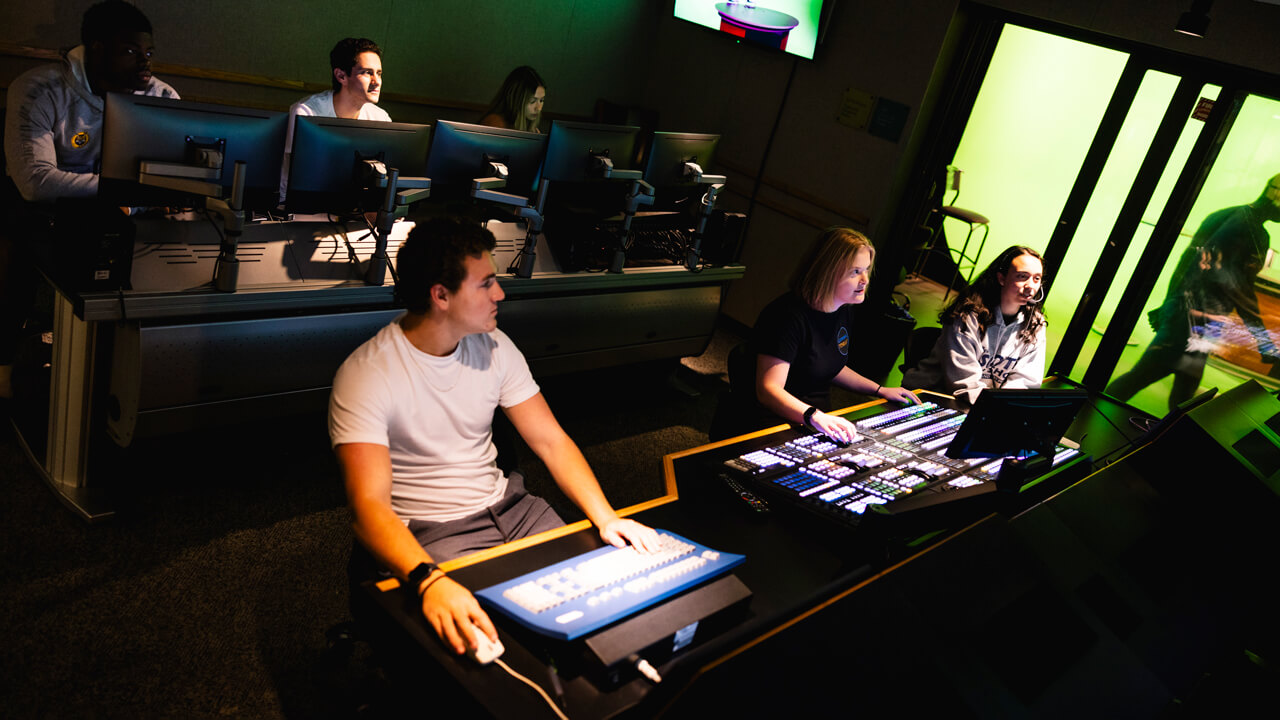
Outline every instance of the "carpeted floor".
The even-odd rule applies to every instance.
[[[304,416],[287,422],[247,423],[229,431],[142,441],[111,465],[116,515],[105,523],[87,524],[62,505],[28,462],[8,422],[0,428],[0,637],[7,639],[0,660],[0,715],[7,717],[347,717],[379,691],[380,678],[361,644],[350,658],[329,651],[326,630],[348,619],[345,564],[351,541],[338,473],[328,446],[323,416]],[[718,395],[727,389],[723,358],[739,338],[731,331],[720,331],[701,357],[543,379],[543,391],[562,425],[580,445],[614,505],[620,507],[661,494],[661,455],[704,444]],[[526,451],[520,456],[531,490],[545,496],[568,521],[582,517],[554,486],[543,467]]]

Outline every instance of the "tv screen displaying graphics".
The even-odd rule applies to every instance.
[[[287,113],[140,95],[108,93],[105,104],[99,196],[115,205],[144,206],[187,205],[197,196],[190,192],[140,183],[140,173],[144,162],[204,169],[220,160],[222,169],[217,177],[198,177],[214,186],[221,186],[222,197],[230,197],[236,161],[246,161],[245,207],[272,208],[277,205]],[[155,173],[164,176],[179,172],[172,167]]]
[[[295,123],[286,202],[286,207],[292,212],[343,212],[354,209],[372,210],[378,207],[383,194],[380,190],[366,189],[357,168],[357,158],[380,158],[388,170],[395,167],[402,178],[426,176],[426,163],[431,131],[431,125],[309,116],[298,116]]]
[[[824,0],[676,0],[674,10],[675,17],[715,30],[743,41],[782,51],[812,60],[819,37],[819,28],[823,13]]]

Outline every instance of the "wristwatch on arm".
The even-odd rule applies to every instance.
[[[423,581],[434,573],[435,571],[440,569],[437,564],[430,562],[422,562],[410,571],[407,576],[407,584],[409,588],[414,588],[420,599],[425,594],[426,590],[439,579],[439,578],[419,588]],[[444,572],[442,570],[440,578],[444,576]]]

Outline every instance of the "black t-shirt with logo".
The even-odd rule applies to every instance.
[[[831,313],[818,312],[793,292],[788,292],[772,302],[761,311],[753,330],[751,343],[752,355],[766,354],[790,363],[785,389],[800,400],[825,410],[830,410],[829,388],[832,381],[846,364],[850,348],[851,306],[845,305]]]

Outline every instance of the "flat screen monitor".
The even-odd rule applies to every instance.
[[[655,132],[651,141],[644,170],[644,181],[655,187],[673,187],[688,186],[696,184],[693,178],[684,174],[685,163],[695,162],[708,174],[720,136],[716,134]]]
[[[207,181],[222,187],[222,198],[230,197],[236,161],[246,161],[245,207],[263,209],[277,206],[284,141],[288,118],[286,113],[139,95],[108,93],[105,104],[99,196],[113,205],[144,206],[189,205],[199,196],[192,193],[140,184],[139,175],[143,161],[195,166],[214,154],[210,150],[221,152],[223,169],[219,177]]]
[[[714,30],[743,42],[781,51],[812,60],[819,38],[819,28],[825,5],[831,5],[830,0],[740,0],[716,2],[712,0],[676,0],[673,16]]]
[[[572,122],[556,120],[552,123],[547,143],[546,156],[542,167],[541,178],[555,182],[583,182],[601,179],[602,175],[593,158],[599,155],[607,155],[616,169],[624,170],[633,168],[639,127]]]
[[[296,116],[285,206],[293,213],[371,211],[378,209],[385,191],[368,185],[362,159],[379,158],[388,170],[395,168],[402,177],[426,177],[426,164],[431,132],[431,125],[307,116]]]
[[[1055,446],[1072,423],[1088,398],[1087,391],[1074,389],[986,389],[981,392],[945,453],[948,458],[999,458],[1038,453],[1052,458]]]
[[[470,193],[472,181],[479,178],[494,177],[491,161],[501,162],[509,172],[506,185],[500,191],[527,197],[533,192],[534,184],[547,144],[547,136],[542,134],[450,121],[440,121],[434,129],[427,161],[426,175],[432,179],[432,195],[438,197],[443,193],[453,197]]]

